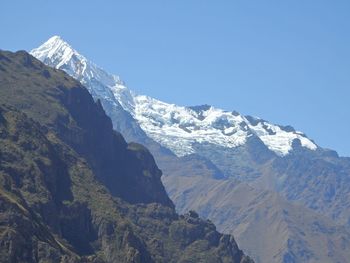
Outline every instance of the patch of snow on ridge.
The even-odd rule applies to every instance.
[[[132,114],[134,114],[133,113],[135,109],[135,97],[137,96],[134,92],[130,90],[123,84],[119,83],[114,83],[116,84],[110,87],[110,88],[113,93],[113,95],[119,102],[124,109]]]
[[[201,120],[196,112],[188,108],[166,103],[160,101],[146,96],[139,95],[134,97],[135,103],[135,108],[132,114],[138,121],[142,129],[152,138],[173,151],[179,156],[190,154],[195,152],[192,146],[195,143],[210,143],[226,147],[233,148],[245,143],[249,131],[236,128],[243,122],[242,116],[234,116],[221,110],[212,107],[205,112],[205,118]],[[225,134],[226,128],[232,133]]]
[[[299,132],[295,131],[295,132],[291,131],[291,132],[283,130],[279,126],[270,124],[270,123],[263,121],[255,125],[249,124],[249,128],[260,138],[269,149],[273,151],[279,155],[284,156],[288,154],[292,149],[293,141],[297,139],[299,140],[302,146],[311,150],[316,150],[317,146],[303,134]]]
[[[274,125],[260,119],[247,116],[245,117],[236,112],[229,112],[206,105],[190,107],[179,106],[163,102],[147,96],[139,95],[128,89],[119,77],[108,73],[85,58],[58,36],[54,36],[42,45],[30,52],[34,56],[46,64],[63,70],[73,77],[77,79],[87,88],[94,98],[98,98],[108,101],[114,107],[120,107],[129,112],[148,136],[169,149],[179,156],[195,153],[194,144],[199,143],[208,143],[230,148],[244,145],[250,136],[258,136],[266,146],[280,156],[284,156],[293,150],[293,143],[296,139],[300,141],[301,146],[315,151],[318,147],[302,133],[290,128]]]

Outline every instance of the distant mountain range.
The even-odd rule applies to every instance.
[[[59,37],[55,36],[36,49],[32,50],[31,54],[48,65],[65,71],[83,84],[96,100],[100,101],[108,116],[112,119],[113,127],[124,135],[127,140],[144,144],[150,149],[163,173],[163,182],[178,211],[183,213],[191,209],[197,210],[199,214],[212,220],[218,225],[219,229],[236,235],[238,242],[258,262],[345,262],[350,256],[350,158],[339,157],[335,151],[322,148],[302,133],[289,126],[274,125],[262,119],[219,109],[206,105],[185,107],[167,103],[143,95],[139,95],[128,89],[119,77],[109,74],[85,58]]]

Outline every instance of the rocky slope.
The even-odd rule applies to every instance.
[[[310,209],[289,202],[275,192],[257,189],[236,180],[221,180],[204,178],[200,176],[170,176],[165,178],[167,189],[175,202],[179,213],[195,209],[202,216],[210,219],[217,223],[220,231],[234,234],[239,244],[258,262],[347,262],[350,257],[350,232],[344,227],[338,225]]]
[[[62,71],[47,67],[24,51],[14,53],[1,51],[0,56],[0,233],[0,262],[251,262],[238,248],[232,236],[219,234],[212,223],[202,220],[193,212],[183,216],[176,215],[173,204],[168,197],[160,180],[161,174],[148,150],[139,144],[127,144],[121,135],[113,131],[111,121],[106,115],[99,102],[94,102],[91,96],[83,86]]]
[[[107,114],[111,117],[114,128],[122,133],[128,141],[135,141],[146,145],[155,157],[157,163],[165,175],[162,179],[170,196],[179,210],[184,211],[183,208],[200,210],[202,215],[207,216],[223,229],[231,231],[226,225],[232,223],[231,218],[215,212],[222,209],[221,204],[225,203],[225,209],[235,212],[236,200],[228,199],[229,191],[220,192],[220,188],[211,188],[212,178],[224,180],[221,183],[230,190],[232,179],[248,183],[254,190],[249,193],[272,192],[282,199],[280,203],[291,206],[297,201],[299,210],[304,210],[305,220],[311,209],[319,213],[317,217],[326,222],[330,219],[329,227],[345,224],[349,228],[350,208],[350,158],[339,158],[335,151],[323,149],[305,135],[289,126],[274,125],[262,119],[217,109],[207,105],[191,107],[183,107],[163,102],[150,97],[136,94],[128,89],[118,77],[107,73],[81,55],[59,37],[54,37],[30,53],[49,65],[64,70],[84,84],[96,100],[100,100]],[[302,251],[292,250],[287,241],[282,243],[285,254],[295,253],[300,262],[312,262],[320,252],[315,246],[309,246],[312,252],[310,257],[303,257]],[[180,199],[175,193],[182,194],[186,193],[187,187],[186,183],[189,176],[201,176],[201,187],[194,185],[193,191],[197,195],[187,195],[188,198]],[[202,211],[203,203],[199,207],[197,201],[201,195],[201,191],[216,196],[215,201],[206,198],[206,213]],[[291,217],[285,223],[291,228],[304,220]],[[342,254],[346,246],[338,245],[334,247],[341,251],[330,254]],[[295,242],[301,241],[301,236],[291,232]],[[265,203],[263,198],[255,203],[257,209]],[[278,254],[282,250],[275,246],[271,254]],[[304,233],[310,233],[310,239],[317,238],[305,229]],[[261,251],[253,254],[262,259]],[[251,209],[251,218],[253,218],[255,209]],[[244,231],[241,240],[245,238],[244,233],[250,232]],[[325,256],[319,260],[329,260]],[[255,229],[253,224],[249,224],[250,228]],[[302,223],[301,228],[309,226]],[[268,240],[269,235],[261,237]],[[268,262],[281,262],[277,260]],[[239,226],[235,223],[232,227]],[[337,226],[335,231],[340,231]]]

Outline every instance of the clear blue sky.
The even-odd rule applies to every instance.
[[[182,105],[194,105],[207,103],[228,110],[236,110],[242,113],[258,116],[278,124],[289,124],[304,132],[321,146],[335,149],[342,155],[350,156],[350,0],[327,1],[321,0],[278,0],[274,1],[248,0],[207,1],[203,0],[94,1],[56,1],[38,0],[32,1],[4,0],[1,4],[1,22],[0,48],[9,50],[32,49],[53,35],[60,35],[81,53],[110,72],[120,75],[130,88],[140,93],[149,95],[165,101]]]

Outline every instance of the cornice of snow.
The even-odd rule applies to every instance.
[[[83,83],[95,98],[103,99],[111,101],[116,105],[120,105],[133,116],[148,136],[171,150],[180,157],[195,152],[194,143],[209,143],[231,148],[245,144],[249,136],[258,136],[269,149],[281,156],[287,155],[293,148],[293,140],[299,140],[302,146],[311,150],[317,150],[317,145],[300,132],[296,131],[289,126],[285,127],[275,125],[261,119],[242,115],[236,112],[229,112],[206,105],[187,107],[171,104],[143,95],[137,95],[126,87],[119,77],[108,73],[81,55],[59,36],[54,36],[39,47],[29,52],[35,57],[49,65],[63,70]]]

